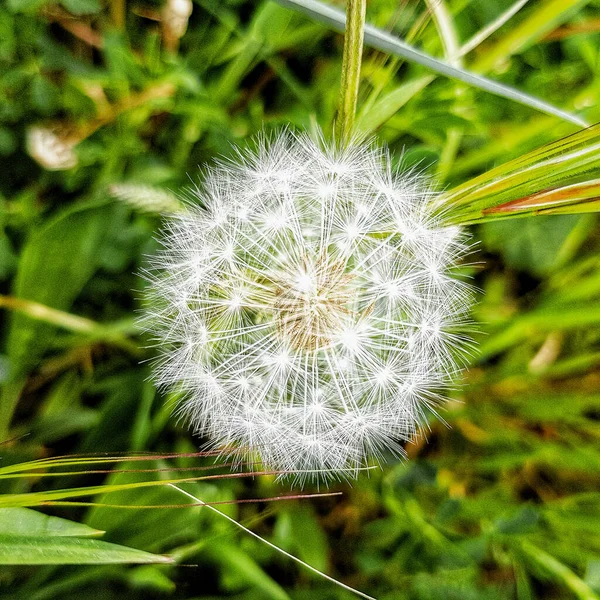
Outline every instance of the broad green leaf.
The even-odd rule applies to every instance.
[[[291,600],[283,588],[267,575],[254,559],[234,545],[216,541],[210,545],[209,555],[212,559],[235,574],[235,584],[232,580],[230,584],[235,588],[249,586],[247,585],[255,586],[261,591],[261,598],[275,600]]]
[[[13,273],[16,267],[18,260],[10,240],[3,230],[0,230],[0,280],[7,280]],[[2,131],[0,128],[0,139],[2,135]],[[1,147],[0,149],[0,155],[1,153]],[[0,197],[0,203],[2,200]]]
[[[570,215],[559,218],[543,217],[525,220],[516,227],[513,221],[485,222],[481,229],[483,239],[486,247],[502,255],[506,264],[515,269],[529,272],[537,276],[543,276],[551,272],[557,265],[559,261],[561,248],[581,217]]]
[[[33,301],[56,309],[67,310],[96,269],[99,249],[110,223],[111,209],[104,204],[88,204],[73,207],[61,213],[31,235],[22,252],[13,288],[13,294],[16,298]],[[11,381],[4,389],[0,397],[0,440],[6,438],[15,405],[19,398],[25,375],[43,353],[50,341],[55,328],[15,311],[10,317],[7,345]]]
[[[0,564],[13,565],[72,564],[167,563],[173,563],[172,559],[166,556],[157,555],[119,545],[98,540],[61,537],[21,536],[0,534]]]
[[[600,326],[600,307],[597,302],[587,302],[554,307],[544,307],[518,317],[512,320],[507,328],[488,337],[479,347],[477,354],[478,360],[484,360],[537,335],[546,334],[553,331],[559,331],[580,328],[592,328]]]
[[[131,587],[136,588],[145,588],[159,593],[162,592],[166,594],[173,593],[176,589],[176,584],[164,573],[162,568],[150,565],[143,565],[145,566],[135,567],[128,572],[128,582]]]
[[[33,12],[38,9],[51,2],[51,0],[8,0],[7,5],[12,12],[19,13]]]
[[[16,298],[34,301],[61,310],[67,310],[96,269],[98,251],[110,222],[111,209],[104,204],[75,206],[60,214],[32,234],[22,252],[17,274],[13,288],[13,294]],[[7,345],[13,375],[20,373],[35,363],[43,351],[51,328],[22,314],[14,313],[11,319]]]
[[[600,560],[589,560],[586,571],[585,582],[593,589],[597,592],[600,592]]]
[[[52,115],[60,106],[60,96],[59,89],[56,85],[52,83],[46,78],[38,74],[31,82],[30,93],[32,106],[40,113],[44,115]]]
[[[150,480],[156,480],[156,486],[143,488],[135,487],[99,496],[95,499],[99,503],[90,509],[85,520],[91,527],[100,527],[106,530],[112,538],[128,545],[154,550],[169,544],[171,540],[187,536],[196,537],[199,528],[198,524],[204,509],[179,507],[175,508],[163,508],[155,510],[135,510],[136,528],[131,528],[131,511],[119,510],[102,506],[102,504],[110,504],[142,506],[176,506],[182,502],[182,495],[170,487],[160,485],[160,479],[169,477],[168,471],[150,473],[126,472],[140,467],[134,463],[125,463],[112,472],[106,481],[107,485],[135,484]],[[144,468],[168,469],[169,465],[164,460],[144,464]],[[221,495],[216,498],[208,494],[202,493],[201,498],[208,502],[216,500],[233,500],[232,496],[225,497]],[[204,488],[213,487],[208,483]]]
[[[26,508],[16,507],[12,508],[0,508],[0,535],[34,536],[84,537],[101,536],[103,532],[80,523],[57,517],[51,516]]]
[[[281,545],[297,554],[299,558],[321,571],[327,571],[328,565],[328,555],[327,538],[314,513],[308,506],[300,505],[282,511],[277,520],[276,534],[281,540]]]
[[[539,511],[530,506],[524,506],[514,513],[507,517],[499,517],[494,523],[495,528],[501,535],[520,535],[534,531],[540,519]]]
[[[133,84],[143,88],[149,84],[143,69],[138,63],[138,61],[129,44],[121,33],[110,31],[103,36],[103,51],[104,59],[109,70],[113,84],[122,86],[122,92],[129,91],[131,85]]]
[[[520,103],[535,109],[555,116],[585,128],[586,123],[582,118],[555,107],[537,98],[505,85],[464,69],[453,66],[432,57],[414,48],[393,35],[368,24],[364,27],[364,41],[365,45],[399,56],[407,60],[421,65],[435,72],[463,82],[467,84],[491,93]],[[280,4],[303,13],[315,20],[321,22],[337,31],[345,31],[345,15],[343,11],[318,0],[275,0]]]

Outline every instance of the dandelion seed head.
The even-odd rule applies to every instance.
[[[467,249],[460,229],[446,226],[428,207],[433,191],[419,175],[394,171],[388,152],[373,145],[352,145],[344,150],[306,136],[283,133],[270,140],[259,140],[255,151],[243,151],[209,169],[203,184],[196,189],[199,204],[169,219],[163,237],[163,250],[154,258],[149,272],[151,309],[146,319],[161,351],[154,373],[158,384],[183,392],[178,414],[213,445],[244,461],[258,459],[269,469],[295,472],[305,470],[350,477],[369,461],[391,453],[402,454],[402,443],[413,438],[428,411],[441,402],[437,393],[455,377],[460,365],[457,355],[468,349],[469,342],[462,332],[470,300],[470,287],[451,274]]]

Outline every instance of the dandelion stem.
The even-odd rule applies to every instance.
[[[364,30],[366,10],[366,0],[347,0],[346,22],[342,68],[341,84],[336,129],[337,141],[343,146],[347,146],[352,136],[356,111],[363,48]]]

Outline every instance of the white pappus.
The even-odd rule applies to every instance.
[[[331,143],[286,131],[271,138],[261,137],[252,151],[238,151],[234,159],[221,161],[206,171],[202,184],[194,191],[199,203],[168,219],[162,239],[163,248],[150,264],[149,310],[145,320],[160,350],[154,374],[159,385],[182,392],[177,414],[188,420],[195,431],[236,461],[254,463],[281,472],[292,472],[301,479],[312,473],[350,477],[369,461],[390,452],[402,454],[402,443],[411,439],[442,398],[437,393],[451,382],[470,343],[463,331],[471,301],[470,286],[451,274],[467,251],[464,236],[457,227],[446,227],[430,207],[435,194],[428,182],[418,174],[395,171],[388,151],[373,144],[354,143],[343,150]]]

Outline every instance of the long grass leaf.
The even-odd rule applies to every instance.
[[[84,538],[56,537],[36,537],[5,535],[0,535],[0,564],[9,565],[74,564],[113,564],[136,563],[174,563],[173,558],[149,553],[139,550],[103,541]]]
[[[513,55],[529,47],[544,35],[563,22],[579,8],[590,0],[547,0],[543,2],[537,2],[534,10],[530,11],[524,20],[501,36],[497,42],[480,54],[477,61],[473,65],[473,69],[478,72],[486,72],[497,64],[509,58]]]
[[[53,516],[49,516],[34,510],[20,507],[12,507],[8,508],[0,508],[0,532],[7,535],[61,537],[93,537],[100,536],[105,532],[90,527],[84,524]]]
[[[559,213],[568,214],[573,211],[580,212],[596,212],[600,210],[600,179],[564,186],[530,195],[524,198],[507,202],[483,211],[483,214],[555,214]]]
[[[436,201],[437,207],[444,211],[451,222],[464,224],[514,216],[525,216],[533,214],[595,212],[599,209],[600,180],[598,176],[600,165],[600,125],[595,125],[586,129],[535,150],[497,167],[442,194]]]
[[[401,57],[407,60],[421,65],[437,73],[460,81],[498,96],[512,100],[540,111],[557,117],[583,127],[587,125],[584,119],[556,107],[542,100],[503,84],[464,69],[452,66],[414,48],[393,35],[368,24],[366,24],[364,34],[364,41],[366,45]],[[309,17],[326,25],[337,31],[345,31],[345,14],[340,10],[317,0],[276,0],[279,4],[303,13]]]
[[[94,485],[36,492],[7,494],[0,495],[0,507],[25,507],[38,506],[70,498],[98,495],[126,490],[160,486],[164,486],[170,484],[201,481],[207,481],[247,477],[253,477],[263,475],[285,475],[289,473],[273,471],[251,471],[249,472],[234,473],[188,477],[171,478],[162,480],[150,480],[118,484],[108,484]]]

